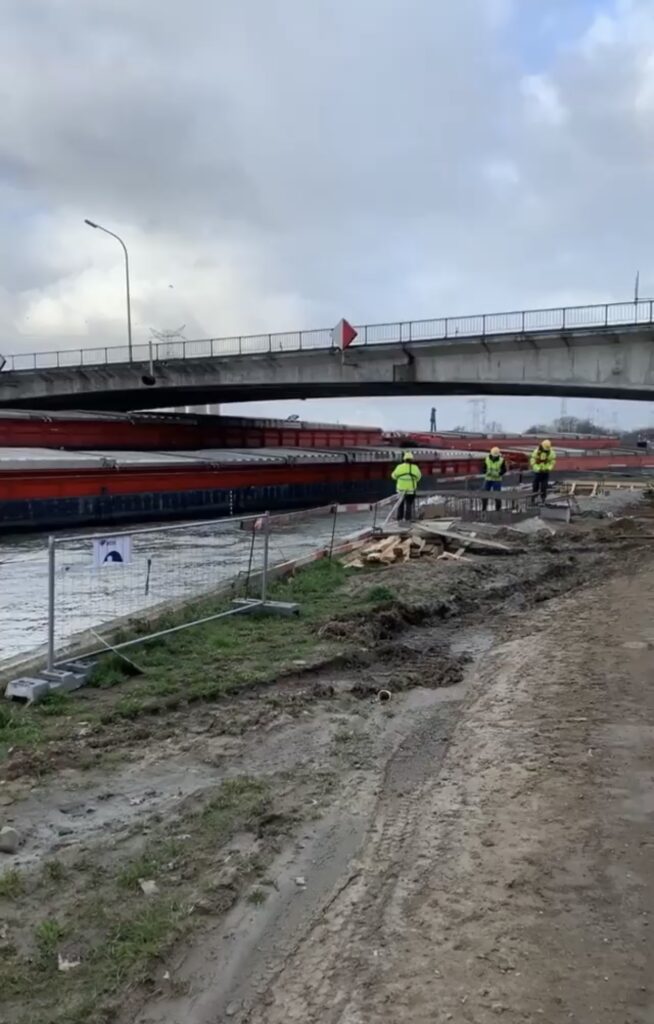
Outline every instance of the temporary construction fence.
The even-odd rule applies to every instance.
[[[177,608],[235,583],[244,595],[264,602],[269,572],[276,566],[304,556],[318,548],[333,548],[356,530],[371,529],[377,516],[376,506],[369,505],[343,514],[339,506],[285,515],[247,516],[109,532],[50,537],[48,541],[48,595],[47,640],[48,668],[55,666],[59,653],[93,637],[98,631],[140,618],[152,620],[152,629],[141,634],[142,641],[155,636],[157,615],[168,608]],[[199,620],[190,613],[183,627],[195,625]]]

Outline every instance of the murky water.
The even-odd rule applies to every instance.
[[[93,531],[73,537],[64,532],[57,535],[55,584],[55,632],[58,647],[71,640],[75,635],[121,617],[136,615],[165,602],[186,599],[209,592],[230,578],[260,572],[263,562],[263,536],[241,527],[237,520],[220,526],[188,523],[142,531],[135,527],[131,534],[131,557],[129,563],[94,564]],[[0,544],[0,661],[41,650],[47,639],[48,599],[48,557],[46,536],[9,537]],[[372,524],[371,512],[336,516],[315,516],[290,523],[274,525],[270,537],[270,565],[298,558],[330,543],[334,526],[336,542]]]

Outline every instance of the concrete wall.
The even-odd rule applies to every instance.
[[[156,363],[156,386],[147,388],[141,380],[148,367],[141,363],[0,373],[0,406],[35,408],[142,409],[220,402],[344,396],[422,394],[503,394],[587,396],[654,400],[654,330],[650,324],[629,327],[495,336],[353,347],[344,354],[334,349],[179,360]]]

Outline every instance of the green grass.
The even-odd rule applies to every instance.
[[[175,831],[192,836],[186,840],[172,838],[164,832],[148,840],[140,853],[125,862],[99,864],[94,860],[81,860],[62,875],[44,870],[26,888],[15,872],[2,876],[6,894],[16,899],[24,894],[29,907],[48,903],[48,915],[38,922],[19,946],[0,955],[0,990],[12,1021],[20,1011],[31,1021],[47,1020],[49,1024],[81,1024],[85,1021],[105,1021],[98,1007],[106,1007],[108,1021],[124,990],[151,979],[153,969],[172,946],[199,923],[193,907],[203,892],[212,895],[212,913],[225,912],[243,890],[251,903],[259,905],[267,896],[256,881],[264,875],[277,848],[277,835],[284,823],[288,829],[295,821],[292,805],[288,813],[275,806],[274,780],[242,777],[224,782],[204,804],[188,811],[175,825]],[[257,853],[248,858],[222,852],[236,834],[250,832],[258,837]],[[69,944],[80,954],[81,966],[67,973],[57,971],[57,954]],[[233,885],[212,891],[208,883],[227,864],[235,869]],[[159,891],[149,896],[141,891],[138,879],[155,879]],[[278,780],[285,792],[288,783],[285,777]]]
[[[0,760],[9,747],[32,745],[38,743],[42,736],[42,728],[35,708],[30,708],[15,704],[4,705],[0,704]]]
[[[35,928],[35,943],[39,957],[39,964],[42,969],[47,969],[55,966],[58,947],[61,941],[66,936],[66,929],[57,919],[46,918]]]
[[[36,712],[42,716],[55,716],[68,714],[72,706],[72,699],[67,693],[58,693],[54,692],[49,694],[37,705]]]
[[[260,887],[256,886],[247,894],[247,902],[255,906],[259,906],[266,902],[268,894]]]
[[[395,598],[394,592],[387,587],[382,585],[378,585],[373,587],[366,593],[365,598],[369,603],[377,605],[384,604],[392,602]]]
[[[24,890],[23,879],[19,872],[15,869],[11,869],[0,874],[0,899],[14,900],[21,896]]]
[[[62,882],[69,877],[69,871],[62,863],[56,860],[50,860],[44,865],[43,872],[43,876],[44,880],[51,883],[58,884]]]

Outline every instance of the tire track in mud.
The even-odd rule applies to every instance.
[[[391,936],[403,926],[400,913],[401,867],[411,846],[413,834],[419,824],[425,789],[435,785],[450,734],[456,725],[463,703],[459,701],[435,708],[403,741],[386,766],[382,783],[382,792],[358,861],[353,864],[347,881],[321,910],[309,930],[289,953],[283,966],[262,996],[239,1020],[244,1024],[344,1024],[356,1024],[350,1004],[351,980],[360,967],[374,959],[376,938],[383,932]]]

